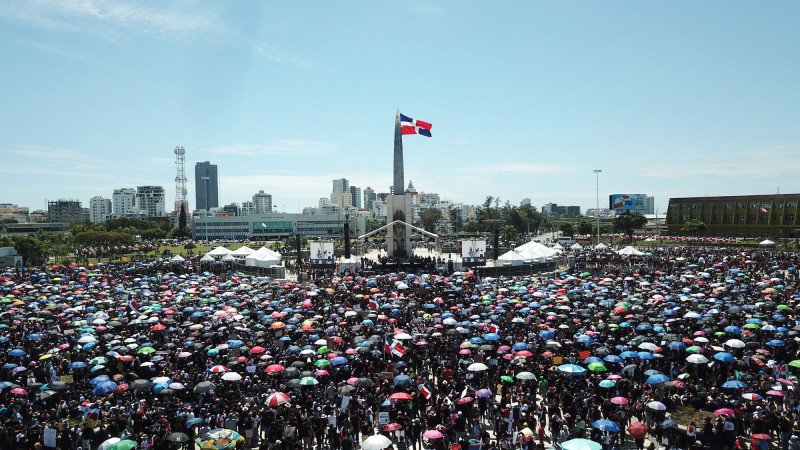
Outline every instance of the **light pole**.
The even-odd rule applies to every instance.
[[[597,245],[601,244],[600,243],[600,232],[599,209],[599,174],[603,171],[599,169],[592,170],[596,176],[596,205],[595,214],[596,218],[597,238]]]

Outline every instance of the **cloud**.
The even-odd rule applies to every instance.
[[[32,40],[20,38],[16,40],[16,43],[24,47],[34,50],[78,61],[86,61],[88,56],[78,51],[55,45],[52,45]]]
[[[314,156],[333,153],[339,148],[338,144],[328,142],[302,139],[278,139],[259,144],[234,144],[214,147],[207,150],[212,153],[249,156],[258,155],[283,155],[306,156]]]
[[[454,146],[455,145],[463,145],[467,143],[468,142],[467,139],[463,138],[458,138],[453,141]]]
[[[421,15],[438,15],[444,12],[444,9],[439,5],[431,2],[425,1],[413,1],[407,4],[413,13]]]
[[[125,40],[134,35],[153,35],[197,45],[229,45],[249,48],[256,54],[277,62],[302,67],[311,67],[311,62],[278,47],[248,38],[234,28],[227,26],[215,12],[207,8],[200,8],[194,3],[181,8],[172,2],[160,3],[158,8],[135,3],[100,0],[29,0],[20,2],[12,1],[0,4],[0,19],[52,32],[84,34],[113,42]],[[62,51],[61,56],[71,57],[77,55]],[[58,48],[50,48],[51,52],[58,52]]]
[[[640,175],[646,177],[678,179],[682,178],[691,179],[701,177],[732,179],[760,179],[791,175],[795,173],[797,168],[800,164],[800,145],[784,145],[743,152],[729,152],[726,157],[697,155],[688,160],[665,164],[654,164],[646,165],[640,170]]]

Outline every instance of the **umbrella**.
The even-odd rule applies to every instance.
[[[194,392],[197,393],[204,393],[215,390],[216,386],[212,383],[207,381],[203,381],[194,386]]]
[[[620,405],[626,405],[630,402],[627,398],[619,396],[615,397],[614,397],[609,401],[613,404]]]
[[[413,399],[413,398],[410,394],[402,392],[397,392],[395,393],[394,393],[389,396],[389,400],[396,402],[397,401],[409,401]]]
[[[434,429],[429,429],[431,430],[427,430],[423,433],[423,437],[427,439],[432,440],[443,438],[444,435],[439,431]]]
[[[745,383],[739,380],[729,380],[727,381],[721,385],[722,388],[731,389],[738,389],[745,388],[747,387],[747,383]]]
[[[484,388],[477,391],[477,397],[482,398],[488,398],[492,396],[493,394],[491,390],[489,389]]]
[[[388,447],[393,445],[392,441],[387,437],[381,434],[377,434],[368,437],[362,442],[360,446],[362,450],[383,450]]]
[[[239,381],[243,378],[242,377],[241,375],[235,372],[226,372],[220,377],[224,380],[229,381]]]
[[[719,416],[723,415],[732,416],[734,415],[734,410],[730,408],[720,408],[714,411],[715,416],[716,415],[720,415]]]
[[[644,438],[647,433],[647,427],[645,423],[639,422],[634,422],[628,427],[628,431],[631,437],[639,439]]]
[[[214,429],[204,434],[201,438],[197,440],[201,450],[212,450],[235,449],[238,443],[243,442],[244,438],[239,433],[229,429]]]
[[[649,376],[646,381],[647,384],[655,385],[663,383],[667,381],[669,381],[669,377],[663,374],[655,374]]]
[[[592,425],[595,428],[597,428],[603,431],[614,432],[619,432],[620,429],[617,423],[607,419],[601,419],[593,422]]]
[[[664,429],[678,429],[679,427],[678,422],[673,419],[666,419],[659,424],[659,428]]]
[[[184,433],[180,432],[174,432],[167,435],[166,440],[170,442],[179,443],[186,443],[190,441],[190,439],[188,435]]]
[[[288,394],[280,392],[276,392],[268,396],[266,402],[267,406],[274,408],[284,405],[290,405],[290,398]]]
[[[690,354],[686,359],[687,362],[694,364],[705,364],[709,362],[708,358],[700,354]]]
[[[488,368],[489,367],[482,363],[471,363],[467,368],[467,370],[471,372],[475,372],[484,371],[488,369]]]
[[[657,411],[664,411],[668,408],[665,407],[667,406],[662,403],[658,401],[652,401],[646,404],[646,406],[651,409]]]
[[[565,441],[561,443],[561,448],[565,450],[601,450],[603,445],[592,440],[580,438],[576,438]]]
[[[527,371],[523,371],[516,374],[516,378],[520,380],[533,380],[537,377],[531,372]]]
[[[558,371],[565,374],[572,376],[576,376],[584,374],[586,371],[586,369],[580,366],[573,364],[564,364],[559,366],[558,367]]]

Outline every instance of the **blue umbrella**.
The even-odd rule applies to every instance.
[[[551,330],[543,330],[539,332],[539,336],[543,339],[551,339],[555,336],[555,332]]]
[[[244,345],[244,342],[240,340],[236,339],[232,339],[234,340],[228,340],[227,343],[229,347],[236,348],[240,347]]]
[[[69,368],[74,369],[78,369],[85,368],[87,367],[87,363],[83,361],[75,361],[69,364]]]
[[[194,418],[188,419],[185,423],[186,427],[191,427],[197,424],[198,424],[202,423],[204,419],[196,417]]]
[[[604,356],[603,361],[610,363],[614,363],[619,364],[623,363],[623,359],[616,355],[609,355],[605,357]]]
[[[741,328],[734,326],[730,325],[725,327],[724,330],[726,333],[737,334],[741,334],[742,331]]]
[[[671,350],[678,351],[683,351],[687,348],[685,344],[683,342],[677,341],[673,341],[668,344],[668,348]]]
[[[562,373],[572,376],[576,376],[584,374],[586,371],[586,369],[580,366],[573,364],[564,364],[559,366],[557,370]]]
[[[96,385],[93,390],[93,394],[98,395],[104,395],[114,391],[117,386],[116,382],[110,381],[105,381]]]
[[[485,339],[487,341],[497,341],[501,339],[501,336],[497,333],[489,333],[484,335],[483,334],[483,339]]]
[[[721,362],[733,362],[737,359],[731,354],[727,352],[719,352],[715,354],[714,353],[713,358]]]
[[[640,359],[645,360],[650,360],[655,359],[655,357],[653,353],[644,351],[637,352],[637,353]]]
[[[631,351],[623,351],[619,356],[624,359],[625,358],[639,358],[640,356],[637,352]]]
[[[669,381],[669,377],[663,374],[656,374],[649,376],[646,381],[647,384],[655,385],[663,383],[667,381]]]
[[[8,355],[11,356],[23,356],[27,355],[27,352],[25,350],[19,349],[13,349],[9,351],[8,350]]]
[[[617,423],[607,419],[600,419],[592,423],[592,426],[599,429],[603,431],[611,432],[615,433],[621,431]]]
[[[591,363],[598,362],[602,363],[603,360],[595,356],[591,356],[586,358],[582,361],[584,363],[583,364],[587,365]]]
[[[783,340],[775,339],[773,339],[766,342],[766,345],[776,347],[783,347],[785,344]]]
[[[527,343],[523,342],[518,342],[514,344],[513,343],[512,349],[516,351],[521,350],[525,350],[529,349],[529,345]]]
[[[724,383],[723,383],[721,387],[723,388],[730,389],[738,389],[747,387],[747,384],[739,380],[729,380]]]
[[[413,384],[413,382],[411,378],[407,375],[400,375],[396,377],[395,377],[393,381],[394,386],[400,387],[401,386],[409,386]]]
[[[346,357],[338,356],[331,360],[332,365],[344,365],[348,363],[348,359]]]
[[[110,378],[106,375],[100,375],[96,377],[95,377],[90,380],[90,383],[96,386],[102,383],[110,380]]]

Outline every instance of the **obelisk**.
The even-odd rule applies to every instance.
[[[399,220],[410,223],[411,217],[411,203],[404,190],[404,175],[403,152],[401,123],[399,110],[397,108],[395,124],[393,171],[393,189],[387,205],[387,224]],[[397,224],[387,228],[387,254],[394,257],[406,257],[410,248],[410,233],[404,225]]]

